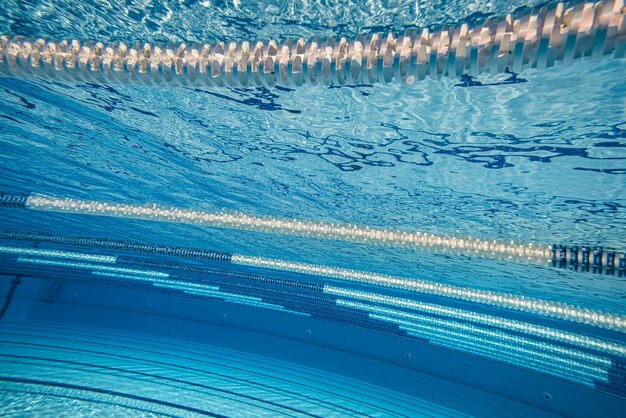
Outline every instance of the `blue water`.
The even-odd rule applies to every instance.
[[[263,217],[291,218],[506,241],[601,246],[623,252],[626,247],[626,61],[606,60],[508,74],[421,81],[410,87],[398,84],[327,87],[213,89],[92,84],[0,77],[0,192],[34,194],[141,205],[153,204],[206,211],[235,211]],[[375,293],[561,330],[625,346],[624,333],[491,306],[313,276],[187,258],[4,237],[0,247],[49,249],[124,257],[144,269],[175,274],[192,283],[222,283],[219,290],[263,299],[288,311],[246,305],[118,277],[93,275],[94,269],[30,264],[14,254],[0,253],[0,300],[7,308],[0,318],[0,409],[4,416],[57,416],[62,410],[73,416],[187,416],[207,414],[230,416],[366,416],[504,416],[625,416],[624,357],[507,330],[510,346],[487,350],[491,336],[473,342],[439,325],[419,337],[357,309],[339,309],[335,297],[322,301],[317,291],[284,291],[282,285],[250,285],[249,279],[223,279],[230,272]],[[626,315],[625,277],[465,256],[201,226],[0,208],[0,231],[24,231],[67,237],[85,237],[195,248],[371,272],[564,303],[615,315]],[[126,4],[0,1],[0,33],[52,38],[193,42],[321,36],[352,37],[360,33],[476,21],[536,4],[521,2],[266,2],[246,5],[237,2],[131,2]],[[516,351],[509,337],[525,337],[538,344],[579,351],[608,361],[592,379],[578,363],[540,362],[531,353]],[[497,327],[454,320],[456,324],[477,326],[481,332],[503,331]],[[212,269],[213,273],[189,273],[191,268]],[[446,319],[445,315],[427,314],[431,321]]]

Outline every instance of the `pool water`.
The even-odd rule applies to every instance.
[[[623,416],[626,409],[626,168],[626,60],[608,56],[601,60],[581,58],[570,64],[478,75],[430,77],[407,84],[397,82],[330,85],[219,87],[47,78],[5,71],[8,61],[0,61],[0,410],[3,416],[532,416]],[[362,34],[466,23],[472,26],[508,13],[522,16],[540,3],[482,2],[237,2],[0,2],[0,35],[113,42],[204,42],[329,37],[352,39]]]

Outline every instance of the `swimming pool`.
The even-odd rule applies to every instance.
[[[550,4],[513,2],[154,2],[0,2],[0,210],[0,406],[4,416],[58,415],[139,416],[622,416],[626,406],[626,230],[625,199],[626,73],[623,2]]]

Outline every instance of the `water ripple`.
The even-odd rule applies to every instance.
[[[456,0],[421,2],[404,0],[368,1],[299,1],[274,0],[259,2],[242,2],[237,0],[217,1],[130,0],[123,2],[77,2],[69,0],[41,0],[33,3],[16,0],[0,0],[0,32],[37,37],[92,39],[103,41],[193,42],[267,39],[281,39],[318,36],[353,37],[360,33],[383,31],[401,31],[407,28],[440,26],[462,21],[473,24],[493,15],[501,15],[525,6],[544,3],[540,1],[512,2],[477,0],[471,2]]]

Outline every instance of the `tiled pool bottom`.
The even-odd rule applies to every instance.
[[[519,357],[524,347],[475,338],[472,333],[454,332],[460,343],[454,345],[444,321],[434,322],[432,341],[378,327],[362,321],[348,321],[330,314],[337,310],[320,311],[319,315],[294,314],[293,310],[265,309],[266,303],[242,304],[239,298],[202,297],[155,285],[152,281],[120,280],[101,279],[97,271],[62,268],[24,268],[22,263],[5,263],[5,273],[0,275],[0,289],[5,298],[0,299],[0,405],[4,416],[49,416],[62,409],[74,416],[127,416],[141,413],[180,416],[355,416],[508,416],[513,417],[594,416],[600,410],[603,416],[620,416],[624,397],[614,392],[623,386],[623,373],[612,366],[601,371],[613,386],[597,386],[552,373],[567,360],[559,354],[587,355],[553,341],[545,349],[553,352],[545,368],[532,367],[538,360],[533,356]],[[263,280],[258,290],[270,290],[268,282],[291,283],[288,278],[249,274],[245,278]],[[155,265],[178,266],[172,260],[146,260],[144,267]],[[310,308],[305,299],[288,305],[297,311]],[[498,315],[493,308],[489,313],[511,325],[519,323]],[[580,375],[587,369],[576,369],[577,362],[569,362],[571,372]],[[51,254],[55,251],[36,247],[24,251]],[[109,255],[95,254],[80,256],[107,260]],[[232,284],[241,276],[228,269]],[[160,278],[155,284],[184,284],[178,280],[165,283]],[[496,335],[486,327],[500,324],[489,320],[484,331]],[[614,335],[610,330],[595,330],[600,335]],[[530,343],[527,337],[514,340],[520,344]],[[613,345],[602,343],[603,350],[610,352]],[[475,318],[493,318],[484,313]],[[187,272],[200,268],[188,265]],[[310,282],[301,277],[300,286]],[[580,325],[578,331],[592,331]]]
[[[91,307],[68,309],[34,302],[27,319],[14,322],[11,318],[0,321],[0,402],[4,417],[53,416],[60,410],[66,411],[66,416],[323,416],[402,416],[411,417],[472,416],[559,417],[563,409],[569,416],[581,416],[593,409],[612,411],[608,416],[620,416],[614,396],[516,368],[443,349],[414,351],[412,360],[386,360],[372,356],[223,326],[159,316],[149,323],[140,314],[109,311],[106,319]],[[391,339],[378,341],[374,334],[370,343],[364,340],[359,346],[371,346],[372,352],[397,351],[399,344]],[[344,328],[344,333],[331,330],[337,339],[360,340],[359,335]],[[426,364],[441,370],[441,376],[420,371]],[[548,390],[552,399],[540,399],[543,390]],[[482,380],[490,382],[490,386],[473,387]],[[242,313],[230,310],[233,318]],[[21,309],[18,300],[13,313]]]
[[[425,401],[363,382],[295,364],[213,346],[114,331],[48,323],[12,325],[3,323],[0,327],[0,399],[4,416],[21,416],[25,413],[44,416],[64,411],[65,415],[130,416],[418,416],[460,416],[459,412]]]

